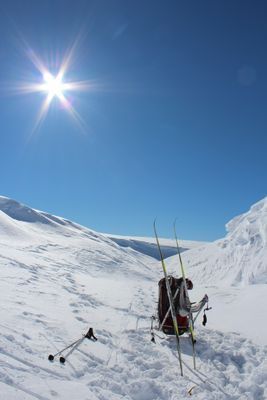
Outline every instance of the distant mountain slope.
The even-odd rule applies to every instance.
[[[83,235],[85,237],[91,237],[95,235],[110,243],[116,243],[120,248],[131,249],[141,254],[147,255],[158,260],[160,259],[158,249],[154,238],[121,236],[117,235],[96,233],[90,229],[63,218],[41,211],[35,210],[14,200],[10,199],[6,197],[0,196],[0,234],[4,232],[10,236],[19,238],[20,240],[24,240],[32,234],[35,238],[37,231],[42,236],[43,232],[52,232],[67,236]],[[171,239],[161,239],[162,250],[165,258],[169,257],[177,253],[175,241]],[[181,252],[203,245],[204,242],[188,241],[181,241]]]
[[[188,274],[200,283],[207,284],[244,285],[248,284],[267,283],[267,197],[266,197],[251,207],[249,211],[232,219],[226,226],[228,233],[225,238],[199,247],[186,252],[183,257],[184,262],[188,269]],[[170,260],[170,266],[176,260]]]
[[[14,200],[0,196],[0,261],[4,258],[6,251],[13,253],[11,249],[20,250],[20,256],[18,259],[18,263],[26,258],[30,261],[36,258],[31,256],[35,252],[39,253],[38,258],[42,259],[43,254],[47,260],[53,260],[56,255],[58,249],[60,249],[60,258],[64,255],[64,259],[66,264],[78,265],[77,268],[90,268],[92,275],[101,268],[102,274],[112,273],[114,268],[120,268],[121,274],[135,273],[145,276],[147,268],[150,263],[150,258],[130,248],[123,248],[110,239],[106,236],[68,220],[40,211],[35,210]],[[14,259],[17,258],[18,252],[14,250]],[[140,265],[137,269],[137,264],[136,259]]]
[[[141,253],[145,254],[158,260],[160,260],[159,251],[156,243],[155,238],[144,237],[124,236],[106,234],[107,238],[108,237],[122,247],[128,247],[133,249]],[[177,254],[177,249],[175,240],[169,239],[160,239],[161,248],[163,253],[164,258],[167,258]],[[204,242],[181,240],[180,245],[181,246],[180,251],[183,252],[193,248],[198,247],[204,244]]]

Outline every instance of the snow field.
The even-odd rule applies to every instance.
[[[266,324],[262,314],[267,293],[265,284],[231,287],[217,279],[217,286],[201,285],[195,277],[191,301],[198,300],[207,291],[212,309],[208,314],[208,327],[201,327],[201,317],[196,326],[197,371],[193,370],[192,351],[190,341],[185,335],[181,337],[182,356],[184,365],[184,378],[180,376],[175,339],[161,334],[162,338],[156,337],[156,344],[151,343],[150,330],[150,318],[156,307],[158,282],[162,275],[161,264],[156,260],[128,247],[121,247],[108,238],[64,219],[28,209],[2,197],[2,207],[5,211],[0,212],[0,294],[1,298],[0,321],[1,334],[0,347],[0,399],[7,400],[57,399],[61,400],[175,400],[189,398],[200,400],[218,399],[245,400],[263,400],[267,398],[267,343]],[[71,354],[65,365],[61,365],[57,359],[52,363],[47,360],[48,354],[56,352],[80,337],[92,326],[99,341],[84,340],[80,348]],[[166,261],[170,271],[177,272],[177,258]],[[192,258],[196,248],[182,254]],[[262,309],[257,308],[261,301]]]

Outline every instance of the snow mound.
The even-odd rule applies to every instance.
[[[37,223],[42,223],[47,224],[51,221],[48,221],[50,220],[40,213],[14,200],[10,199],[6,197],[0,196],[0,210],[6,214],[8,216],[14,220],[26,222]]]
[[[232,285],[263,284],[267,284],[267,197],[252,206],[248,212],[234,218],[227,223],[226,228],[228,232],[225,238],[189,251],[184,254],[184,262],[188,267],[188,272],[192,278],[203,284],[219,284]],[[173,259],[170,263],[174,263]]]
[[[246,245],[249,243],[253,245],[256,243],[262,247],[266,244],[267,240],[267,197],[252,206],[248,212],[234,218],[226,224],[226,228],[230,237],[231,235],[231,240],[235,241],[236,245]]]

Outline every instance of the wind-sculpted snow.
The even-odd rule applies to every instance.
[[[185,253],[183,258],[191,277],[201,283],[206,284],[216,284],[235,285],[258,284],[267,283],[267,197],[261,201],[252,206],[248,212],[233,219],[226,225],[228,232],[225,238],[196,248]],[[176,261],[170,260],[171,264]]]
[[[155,238],[143,237],[131,237],[115,235],[106,234],[106,236],[122,247],[126,247],[131,248],[143,254],[148,255],[160,261],[160,256],[157,244]],[[172,256],[177,253],[177,247],[175,239],[161,239],[161,248],[163,256],[165,259]],[[188,250],[197,247],[205,243],[204,242],[190,241],[186,240],[182,240],[180,243],[180,249],[181,253]]]
[[[1,197],[0,216],[0,289],[1,297],[0,320],[0,398],[4,400],[123,400],[178,400],[191,397],[197,400],[263,400],[267,398],[267,369],[266,324],[262,326],[262,313],[255,314],[251,327],[258,331],[261,325],[262,344],[249,341],[247,333],[247,315],[240,312],[245,292],[247,308],[256,294],[239,288],[203,288],[194,280],[196,294],[192,293],[192,302],[207,290],[213,307],[208,316],[209,322],[206,328],[196,323],[196,333],[197,371],[192,369],[192,351],[189,337],[181,337],[182,356],[184,364],[184,378],[180,377],[174,337],[156,336],[156,345],[150,342],[150,318],[157,305],[157,282],[162,276],[161,266],[159,262],[131,248],[120,246],[105,236],[67,220],[39,211],[30,210],[31,219],[22,218],[28,207]],[[72,353],[64,366],[57,359],[51,364],[47,358],[48,354],[57,352],[81,336],[92,326],[99,341],[85,340],[79,349]],[[256,300],[266,297],[266,285],[259,285]],[[175,259],[175,269],[177,274],[178,259]],[[234,317],[235,311],[239,316],[239,322]],[[41,217],[50,222],[44,224]],[[227,315],[231,309],[231,318]]]
[[[1,196],[0,199],[0,210],[10,217],[15,220],[20,221],[35,223],[40,223],[47,224],[49,223],[49,219],[48,219],[40,213],[18,202]]]

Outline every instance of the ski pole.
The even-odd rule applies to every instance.
[[[63,356],[62,355],[59,359],[60,363],[64,364],[66,360],[72,353],[75,349],[77,349],[86,338],[95,341],[97,341],[97,339],[94,335],[93,328],[89,328],[88,332],[81,338],[77,341],[74,344],[70,350],[66,355],[65,357]]]
[[[55,354],[51,354],[48,356],[48,360],[51,361],[53,361],[55,357],[61,354],[65,351],[71,348],[71,349],[66,356],[66,357],[60,357],[60,362],[63,363],[64,363],[67,356],[69,356],[74,349],[86,338],[89,339],[96,341],[97,341],[97,339],[94,335],[93,328],[89,328],[89,329],[85,335],[84,335],[80,338],[76,340],[69,345],[65,347],[56,353]]]
[[[49,361],[53,361],[56,356],[61,354],[61,353],[75,345],[80,339],[80,338],[74,341],[74,342],[62,349],[58,352],[54,354],[50,354],[48,357]]]
[[[65,357],[61,356],[59,359],[60,363],[64,364],[66,360],[77,347],[83,342],[86,337],[87,336],[84,336],[78,340],[74,346],[73,344],[73,346],[70,350],[66,355]]]

